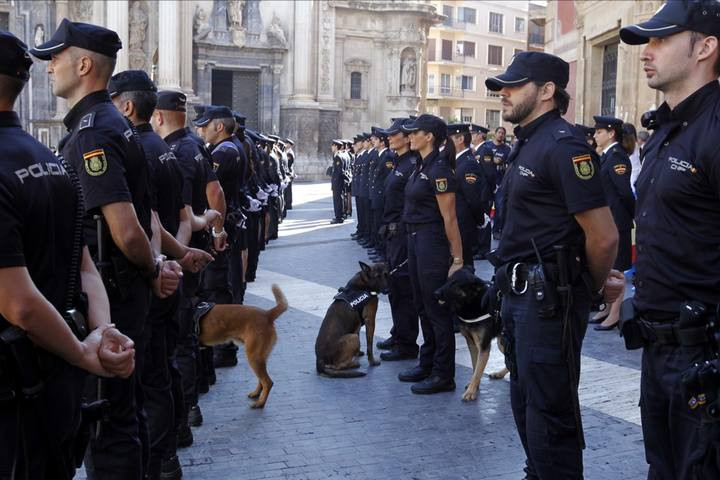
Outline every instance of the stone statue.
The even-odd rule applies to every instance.
[[[280,23],[280,20],[275,13],[271,22],[268,26],[266,32],[267,38],[269,43],[283,46],[287,45],[286,37],[283,29]]]
[[[417,75],[417,63],[415,58],[405,54],[401,66],[401,91],[415,91]]]
[[[228,0],[214,0],[214,7],[211,16],[211,26],[214,39],[221,43],[229,43],[229,29]]]
[[[146,62],[146,55],[144,48],[148,23],[148,15],[143,9],[140,1],[134,1],[130,10],[129,33],[129,60],[130,68],[135,69],[144,69]]]
[[[206,39],[208,35],[211,31],[211,27],[209,25],[207,21],[207,15],[204,10],[198,5],[196,5],[194,16],[194,40],[197,41]]]
[[[75,21],[83,22],[87,23],[91,22],[92,18],[93,10],[93,4],[91,1],[83,0],[79,0],[70,2],[71,12],[71,18]]]
[[[41,44],[44,43],[45,34],[44,30],[44,26],[42,24],[38,24],[35,29],[34,41],[36,46]]]
[[[245,43],[245,29],[242,24],[245,5],[245,0],[229,0],[228,7],[229,25],[232,41],[237,47],[243,47]]]

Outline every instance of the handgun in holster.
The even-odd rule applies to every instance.
[[[620,336],[623,337],[625,344],[627,350],[636,350],[644,347],[646,343],[639,317],[635,309],[632,297],[622,301],[620,312],[619,325]]]

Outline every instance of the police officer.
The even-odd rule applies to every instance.
[[[351,195],[355,200],[355,210],[357,217],[356,231],[351,234],[351,238],[354,240],[358,240],[361,236],[363,228],[362,224],[363,220],[361,212],[360,199],[360,169],[364,151],[363,144],[363,138],[361,134],[357,134],[353,139],[353,151],[352,174]]]
[[[632,264],[632,234],[635,200],[630,183],[632,168],[630,160],[622,145],[623,139],[623,124],[622,120],[609,116],[594,116],[595,124],[594,138],[602,152],[600,160],[600,172],[608,203],[619,234],[618,253],[613,268],[622,272],[631,268]],[[605,331],[613,329],[619,321],[620,307],[623,300],[623,294],[609,307],[605,309],[591,321],[605,320],[593,328],[599,331]]]
[[[0,30],[0,139],[3,146],[3,161],[0,168],[0,334],[0,429],[3,433],[3,447],[0,453],[0,478],[72,479],[78,452],[81,458],[85,446],[78,441],[81,398],[86,374],[128,377],[134,369],[134,343],[110,324],[110,311],[104,287],[82,238],[82,196],[77,179],[71,181],[65,164],[23,130],[13,107],[28,79],[32,63],[25,44],[10,33]],[[67,314],[69,308],[82,313],[82,317],[75,315],[76,325]],[[29,387],[38,387],[33,395]]]
[[[679,386],[685,369],[710,358],[711,342],[686,342],[677,338],[684,333],[677,321],[683,303],[692,299],[704,305],[706,313],[694,327],[707,332],[707,316],[717,315],[717,306],[720,302],[720,251],[717,240],[720,235],[720,155],[717,148],[720,110],[720,53],[718,49],[720,34],[720,5],[714,1],[670,1],[648,21],[621,29],[620,36],[624,43],[644,45],[641,55],[649,87],[663,92],[665,100],[655,112],[656,128],[642,150],[642,169],[636,185],[637,255],[634,306],[653,337],[644,339],[640,405],[646,456],[649,467],[648,479],[686,478],[718,478],[720,423],[701,420],[702,407],[691,410]]]
[[[114,108],[106,89],[121,43],[116,33],[102,27],[63,19],[52,38],[47,42],[29,51],[41,60],[49,60],[48,71],[52,77],[53,93],[68,100],[69,111],[63,121],[69,132],[58,149],[78,173],[83,190],[86,215],[86,239],[91,253],[99,264],[109,296],[113,321],[138,344],[138,363],[142,363],[142,336],[149,307],[151,286],[157,297],[168,297],[178,286],[181,267],[175,262],[167,262],[154,251],[149,240],[152,235],[147,163],[133,127]],[[141,444],[147,438],[138,438],[136,391],[140,391],[138,378],[133,376],[126,380],[113,379],[102,382],[101,390],[110,403],[109,419],[91,441],[85,466],[90,478],[139,478],[144,474]],[[94,396],[99,388],[92,382],[87,392]]]
[[[481,227],[488,212],[488,200],[491,190],[485,179],[483,169],[476,160],[471,148],[470,124],[450,124],[448,128],[449,141],[453,142],[456,151],[455,166],[455,174],[458,190],[456,197],[456,209],[463,249],[463,264],[474,271],[473,252],[477,248],[478,234],[478,227]]]
[[[390,273],[388,285],[393,324],[389,339],[381,344],[382,348],[391,347],[391,351],[381,353],[381,360],[393,361],[417,358],[418,353],[417,338],[419,329],[417,308],[414,303],[412,287],[409,278],[407,240],[406,230],[402,218],[405,200],[405,186],[417,163],[417,153],[411,150],[408,134],[400,128],[411,120],[404,118],[398,118],[383,132],[387,137],[390,149],[396,154],[395,166],[386,179],[384,189],[384,207],[381,231],[386,243],[387,260]]]
[[[484,181],[489,187],[488,195],[485,200],[488,204],[486,211],[491,211],[496,198],[497,182],[497,169],[493,161],[492,142],[486,140],[488,129],[471,123],[471,136],[473,143],[475,157],[481,167],[484,174]],[[492,231],[492,226],[489,215],[487,218],[484,217],[479,229],[479,236],[474,253],[474,259],[483,260],[491,249]]]
[[[388,141],[384,129],[374,126],[373,133],[376,140],[377,155],[377,159],[374,170],[371,171],[371,186],[369,194],[372,212],[372,217],[373,233],[375,236],[376,245],[374,251],[369,252],[371,260],[375,262],[381,262],[385,261],[385,242],[380,237],[378,232],[382,222],[384,207],[384,190],[385,180],[394,166],[395,155],[388,147]]]
[[[329,223],[334,224],[343,223],[344,219],[343,204],[344,174],[345,167],[343,158],[340,152],[343,145],[340,140],[334,139],[331,143],[332,164],[331,169],[331,186],[333,197],[334,218]]]
[[[285,210],[283,213],[283,218],[287,217],[287,210],[292,210],[292,187],[293,181],[296,176],[294,169],[295,156],[294,147],[294,141],[286,137],[285,142],[287,145],[286,155],[287,153],[287,163],[289,179],[287,186],[284,192],[285,206]]]
[[[493,138],[485,143],[485,151],[491,153],[492,157],[492,163],[495,167],[496,172],[495,183],[495,195],[494,199],[495,211],[492,228],[492,236],[498,241],[501,235],[504,218],[503,203],[504,196],[501,188],[502,180],[506,171],[508,166],[507,162],[511,149],[509,145],[505,143],[506,133],[506,129],[502,126],[498,126],[495,130]]]
[[[212,169],[209,156],[203,141],[185,127],[186,121],[187,100],[184,93],[171,91],[160,91],[158,95],[157,105],[151,120],[153,127],[169,146],[176,158],[183,177],[182,196],[185,211],[191,220],[191,229],[180,229],[177,235],[179,242],[199,249],[210,250],[213,243],[209,230],[222,231],[225,208],[224,193]],[[175,452],[177,447],[186,447],[192,444],[193,438],[188,422],[188,415],[192,409],[197,424],[199,408],[194,408],[198,403],[198,394],[196,382],[200,357],[198,342],[194,329],[194,308],[200,284],[200,274],[185,272],[183,279],[179,310],[177,338],[169,340],[168,349],[173,358],[171,373],[173,381],[177,433],[174,445],[169,446],[163,464],[163,473],[169,478],[174,478],[182,472]],[[223,238],[215,238],[215,243],[219,243]]]
[[[489,133],[489,129],[473,123],[471,123],[470,128],[472,144],[471,148],[477,156],[477,151],[485,142],[487,138],[487,134]]]
[[[602,287],[616,255],[617,234],[605,197],[593,152],[574,133],[573,127],[562,118],[570,101],[565,89],[568,81],[569,65],[559,57],[541,52],[523,52],[516,55],[505,73],[486,79],[486,87],[501,94],[503,119],[519,126],[514,130],[519,142],[508,159],[511,166],[504,180],[507,216],[497,255],[496,283],[503,293],[502,314],[505,336],[506,362],[511,373],[511,404],[518,432],[527,457],[525,470],[529,479],[582,478],[582,450],[584,445],[577,392],[581,346],[587,324],[592,292]],[[557,286],[569,288],[568,295],[558,294]]]
[[[403,131],[410,134],[410,148],[420,156],[416,166],[406,185],[403,218],[408,236],[408,265],[415,303],[420,319],[424,342],[420,349],[419,365],[398,375],[399,381],[418,382],[410,388],[412,392],[418,394],[431,394],[455,389],[455,339],[453,329],[453,315],[446,305],[440,305],[434,298],[434,291],[442,286],[450,275],[461,268],[463,264],[462,244],[457,221],[455,202],[457,184],[452,170],[455,158],[455,150],[453,142],[447,142],[442,154],[439,149],[447,137],[447,124],[440,118],[424,113],[413,121],[401,127]]]
[[[369,242],[369,223],[368,212],[369,206],[367,205],[369,197],[368,180],[368,159],[371,147],[369,142],[369,138],[365,133],[361,133],[360,137],[362,147],[360,153],[356,155],[356,167],[355,184],[357,188],[357,195],[358,233],[356,240],[361,246],[366,246]]]

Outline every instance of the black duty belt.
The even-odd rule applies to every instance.
[[[709,342],[710,338],[706,326],[701,326],[689,328],[680,328],[678,320],[667,322],[656,322],[649,320],[645,317],[641,316],[637,321],[640,328],[640,334],[648,342],[667,345],[698,346]]]
[[[438,227],[443,225],[442,222],[428,222],[424,223],[405,223],[406,232],[411,234],[427,228]]]

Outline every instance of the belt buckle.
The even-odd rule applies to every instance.
[[[511,291],[516,295],[522,295],[526,292],[528,287],[528,282],[526,278],[524,285],[521,290],[517,288],[518,276],[518,269],[525,264],[518,262],[513,265],[511,272]]]

